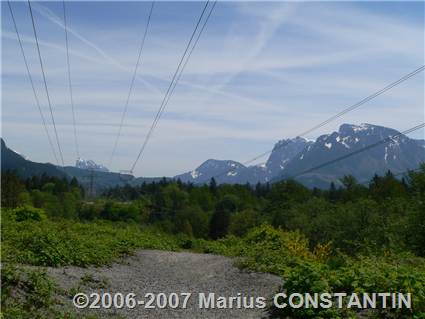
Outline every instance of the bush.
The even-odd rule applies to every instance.
[[[251,229],[243,238],[231,236],[212,242],[202,241],[197,241],[193,246],[196,250],[211,253],[243,257],[239,262],[240,266],[251,270],[271,273],[281,276],[284,283],[283,289],[288,295],[292,293],[337,292],[344,292],[348,294],[354,292],[393,292],[412,293],[413,305],[413,313],[407,309],[385,309],[369,311],[368,315],[374,318],[425,318],[425,260],[408,254],[394,254],[388,253],[382,257],[360,256],[355,258],[339,253],[330,251],[331,243],[320,244],[310,250],[307,238],[299,232],[288,232],[265,225]],[[271,308],[270,313],[275,318],[358,318],[357,314],[353,310],[330,308],[332,309],[293,309],[288,307],[283,309]]]
[[[14,219],[14,214],[10,214],[7,210],[2,221],[2,261],[42,266],[75,265],[79,266],[108,264],[119,257],[131,253],[137,248],[153,249],[178,250],[182,243],[173,236],[165,234],[152,228],[143,229],[135,224],[126,224],[118,222],[102,221],[84,223],[68,220],[57,220],[53,221],[46,219],[39,221],[28,219],[18,222]]]
[[[54,284],[47,276],[45,272],[41,271],[24,271],[11,266],[6,266],[2,269],[1,276],[1,301],[3,318],[7,319],[26,318],[54,318],[53,311],[54,300],[53,295],[55,288]]]
[[[43,209],[35,208],[34,207],[25,205],[26,206],[16,208],[12,211],[15,215],[15,220],[19,222],[27,220],[41,221],[46,219],[46,214],[44,210]]]

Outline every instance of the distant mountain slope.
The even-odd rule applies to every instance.
[[[163,178],[136,178],[131,175],[127,175],[111,172],[99,171],[69,166],[65,167],[61,167],[48,163],[37,163],[26,159],[21,155],[7,147],[3,139],[1,139],[1,170],[4,171],[11,170],[16,171],[18,175],[24,178],[30,177],[32,176],[46,174],[50,176],[63,177],[69,178],[76,177],[80,184],[87,189],[90,189],[93,180],[93,191],[95,194],[99,194],[104,190],[111,187],[128,184],[135,185],[139,185],[145,182],[147,183],[160,180]]]
[[[421,146],[425,148],[425,140],[421,139],[417,139],[419,140],[415,140],[418,145]]]
[[[229,160],[223,160],[209,159],[203,163],[198,167],[194,170],[183,174],[178,175],[173,178],[179,179],[183,182],[191,182],[196,184],[201,183],[208,183],[213,176],[223,175],[217,178],[224,183],[235,183],[237,179],[236,176],[240,175],[243,171],[247,169],[245,166],[238,162],[233,161]]]
[[[213,176],[218,183],[242,184],[249,183],[254,184],[260,182],[266,182],[270,181],[272,177],[276,176],[281,173],[286,164],[307,146],[314,142],[309,142],[302,138],[298,137],[293,139],[282,140],[276,143],[272,152],[267,162],[263,165],[245,166],[241,163],[229,160],[220,160],[210,159],[206,161],[193,171],[175,176],[174,179],[179,179],[184,182],[190,182],[197,184],[208,183]]]
[[[93,160],[87,160],[80,158],[79,157],[76,161],[76,163],[75,167],[83,169],[94,170],[96,171],[107,172],[109,171],[106,167],[100,164],[95,163]]]
[[[30,161],[26,159],[21,155],[11,149],[7,147],[3,139],[1,139],[1,170],[4,171],[9,170],[13,170],[17,172],[17,174],[25,178],[30,177],[35,175],[39,175],[46,174],[50,176],[60,177],[64,177],[67,175],[62,170],[57,168],[55,165],[48,163],[38,163]]]
[[[293,139],[286,139],[282,140],[275,144],[273,150],[268,159],[266,163],[267,171],[268,174],[271,178],[280,174],[282,171],[290,161],[308,146],[313,144],[313,141],[307,141],[305,138],[297,137]]]
[[[183,182],[198,184],[208,183],[213,176],[218,183],[240,184],[272,182],[291,177],[316,166],[367,146],[399,133],[393,129],[370,124],[353,125],[349,124],[342,124],[337,132],[320,136],[315,142],[298,137],[294,139],[282,140],[276,143],[266,163],[262,165],[246,166],[236,161],[209,159],[192,171],[175,176],[174,179],[179,179]],[[309,187],[327,188],[332,181],[337,181],[345,175],[354,175],[359,181],[368,180],[375,174],[382,174],[389,170],[396,172],[417,168],[421,162],[425,162],[425,140],[414,140],[404,135],[389,142],[310,173],[297,176],[297,180]],[[2,161],[1,166],[3,171],[9,169],[17,171],[20,176],[27,177],[45,173],[52,176],[67,177],[76,177],[83,186],[89,188],[92,182],[94,189],[97,194],[110,187],[129,184],[134,186],[161,180],[163,178],[136,178],[131,175],[122,175],[118,173],[90,170],[73,167],[57,167],[49,163],[36,163],[28,160],[6,146],[2,139],[1,144]],[[85,162],[89,167],[92,163]]]
[[[349,124],[342,124],[337,132],[320,136],[315,142],[298,137],[294,139],[282,140],[275,144],[273,151],[265,164],[261,166],[251,166],[247,167],[237,162],[228,160],[208,160],[191,172],[175,176],[183,181],[199,184],[206,183],[213,177],[220,183],[240,183],[238,184],[276,181],[296,175],[301,172],[354,151],[388,137],[400,133],[393,129],[370,124],[353,125]],[[417,168],[421,162],[425,162],[425,141],[412,139],[404,135],[396,139],[329,166],[295,178],[307,186],[325,188],[329,186],[330,182],[335,181],[349,174],[354,176],[359,180],[366,180],[372,177],[375,173],[382,174],[389,170],[396,172]]]
[[[421,162],[425,162],[425,149],[415,140],[403,135],[390,141],[353,156],[299,177],[298,179],[309,186],[316,186],[320,180],[327,183],[331,180],[335,180],[349,174],[354,176],[359,180],[366,180],[370,178],[375,174],[382,174],[389,170],[396,172],[417,168]],[[330,134],[320,136],[314,144],[310,145],[301,152],[297,157],[290,161],[281,174],[282,178],[293,176],[318,165],[337,158],[377,142],[388,137],[398,134],[399,132],[393,129],[369,124],[353,125],[347,124],[342,124],[338,131]]]
[[[30,177],[32,176],[46,174],[50,176],[63,177],[71,178],[75,176],[77,179],[84,187],[89,188],[91,181],[91,171],[74,167],[59,167],[49,163],[38,163],[27,160],[24,157],[7,147],[3,139],[1,139],[1,167],[2,171],[11,170],[16,171],[18,175],[24,178]],[[125,182],[134,178],[133,176],[124,177],[117,173],[95,172],[93,175],[93,188],[96,193],[98,193],[107,188],[120,184],[124,184]]]

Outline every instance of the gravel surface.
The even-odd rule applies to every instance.
[[[145,293],[177,293],[188,292],[192,294],[185,309],[145,309],[144,305],[139,305],[132,309],[102,309],[90,310],[101,318],[225,318],[263,318],[268,316],[264,309],[238,309],[235,301],[232,309],[199,309],[199,293],[215,293],[216,297],[222,296],[229,297],[245,296],[249,302],[249,297],[264,297],[268,299],[278,290],[282,283],[280,278],[269,274],[254,273],[240,270],[234,266],[234,260],[222,256],[184,252],[173,252],[149,250],[143,250],[108,267],[96,268],[65,267],[61,268],[49,268],[48,272],[61,287],[68,290],[72,288],[84,293],[97,292],[123,293],[124,295],[132,292],[136,294],[138,300],[149,300],[145,297]],[[73,307],[71,298],[64,298],[66,307]]]

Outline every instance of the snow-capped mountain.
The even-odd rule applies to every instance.
[[[183,182],[204,183],[208,183],[212,177],[217,176],[216,179],[223,183],[234,183],[237,179],[236,177],[241,175],[243,171],[248,168],[240,163],[234,161],[228,160],[223,160],[209,159],[203,163],[198,167],[194,170],[180,175],[175,176],[176,179],[179,179]]]
[[[286,164],[308,145],[314,142],[309,142],[303,138],[298,137],[293,139],[288,139],[277,142],[267,162],[261,165],[245,166],[241,163],[229,160],[218,160],[210,159],[206,161],[193,171],[175,176],[174,179],[179,179],[184,182],[191,182],[195,184],[208,183],[213,176],[218,183],[249,183],[268,182],[275,176],[281,173]]]
[[[399,132],[393,129],[370,124],[353,125],[349,124],[342,124],[338,131],[318,137],[315,142],[298,137],[294,139],[282,140],[275,144],[273,151],[265,164],[256,166],[245,166],[238,162],[226,160],[208,160],[196,169],[192,171],[175,177],[187,182],[191,182],[197,184],[208,183],[212,176],[219,183],[240,183],[238,184],[275,181],[294,176],[305,185],[313,187],[328,187],[331,181],[337,181],[345,175],[353,175],[360,181],[368,180],[375,174],[382,174],[389,170],[396,173],[419,167],[420,163],[425,162],[425,141],[412,139],[404,135],[393,138],[387,143],[382,144],[333,164],[303,175],[298,174],[319,165],[340,157],[391,136],[397,135]]]
[[[415,141],[421,146],[425,148],[425,140],[421,140],[419,139]]]
[[[346,155],[400,133],[393,129],[370,124],[353,125],[349,124],[344,124],[339,127],[338,131],[318,137],[315,142],[299,138],[279,141],[275,146],[266,163],[261,165],[247,166],[231,160],[208,160],[194,170],[174,177],[183,181],[198,184],[208,183],[213,176],[218,183],[244,184],[248,182],[252,184],[259,182],[272,182],[287,178],[294,177],[306,186],[327,188],[331,182],[336,182],[345,175],[351,174],[361,182],[369,180],[376,174],[382,174],[389,170],[395,173],[417,168],[425,161],[425,139],[412,139],[405,135],[401,135],[377,146],[340,161],[305,174],[300,174],[314,167]],[[84,170],[96,170],[95,186],[98,190],[124,184],[121,174],[109,172],[107,168],[90,160],[78,159],[75,167],[58,167],[52,164],[31,162],[6,146],[5,142],[1,138],[2,171],[13,170],[18,172],[23,177],[46,174],[50,176],[66,177],[75,177],[84,185],[90,183],[90,174]],[[133,178],[130,183],[134,185],[160,180],[160,178]]]
[[[291,160],[304,149],[308,146],[314,143],[313,141],[307,141],[305,138],[297,137],[293,139],[285,139],[278,142],[275,145],[272,152],[265,165],[267,169],[267,172],[270,177],[276,176],[282,172],[282,171]]]
[[[419,167],[420,163],[425,161],[425,150],[421,143],[404,135],[391,138],[389,142],[378,145],[365,151],[309,173],[302,175],[296,178],[308,186],[316,185],[320,179],[328,185],[328,181],[335,180],[349,174],[355,176],[359,181],[367,180],[375,174],[382,174],[389,170],[393,172],[399,172]],[[302,172],[314,167],[378,142],[383,139],[397,135],[399,132],[393,129],[370,124],[352,125],[343,123],[337,132],[320,136],[314,144],[308,146],[289,163],[281,173],[282,178],[296,176]]]
[[[98,171],[105,172],[109,172],[109,170],[104,166],[100,164],[96,164],[94,161],[90,160],[85,160],[81,158],[78,158],[76,162],[75,168],[76,167],[82,169]]]
[[[29,160],[29,158],[23,154],[22,154],[19,152],[13,149],[9,149],[26,160]]]

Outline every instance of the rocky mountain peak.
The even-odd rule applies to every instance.
[[[79,157],[76,161],[75,167],[82,169],[92,170],[105,172],[109,172],[109,171],[106,167],[101,164],[98,164],[96,163],[92,160],[87,160],[80,158]]]

